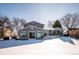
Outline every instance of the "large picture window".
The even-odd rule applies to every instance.
[[[27,37],[27,32],[26,31],[22,31],[21,33],[21,37]]]

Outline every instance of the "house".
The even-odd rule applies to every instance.
[[[38,39],[42,38],[42,37],[44,34],[45,33],[44,28],[44,24],[39,23],[34,21],[30,21],[32,22],[27,23],[24,25],[24,29],[20,30],[19,32],[20,38],[24,39],[25,38],[29,38],[32,39],[30,38],[34,39]]]
[[[57,28],[59,27],[53,29],[53,34],[56,35],[62,35],[63,33],[63,29],[61,28]]]
[[[63,33],[63,29],[61,28],[46,28],[45,31],[48,35],[62,35]]]
[[[75,37],[73,36],[79,36],[79,28],[73,28],[67,31],[68,33],[69,31],[69,36]]]

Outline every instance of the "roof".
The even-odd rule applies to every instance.
[[[61,28],[43,28],[46,30],[64,30]]]
[[[26,27],[23,29],[18,31],[24,31],[22,30],[31,31],[37,31],[42,30],[43,31],[45,29],[41,28],[31,25],[31,26]]]
[[[68,30],[79,30],[79,28],[71,28]]]
[[[30,22],[25,24],[24,27],[27,27],[31,25],[36,26],[42,28],[44,28],[44,24],[38,23],[40,22],[32,21]]]

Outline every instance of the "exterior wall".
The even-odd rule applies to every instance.
[[[42,35],[44,34],[44,31],[40,31],[39,29],[38,31],[26,31],[24,30],[24,32],[26,32],[26,35],[25,36],[23,36],[21,34],[23,31],[22,32],[20,32],[20,38],[24,38],[25,40],[27,38],[29,39],[30,38],[30,32],[35,32],[35,39],[40,39]],[[41,35],[41,36],[38,35]],[[42,33],[40,34],[40,33]],[[38,36],[39,36],[39,37]]]
[[[69,34],[70,36],[74,36],[79,35],[79,29],[77,30],[69,30]]]
[[[61,35],[62,33],[62,31],[58,31],[60,32],[54,30],[50,30],[52,31],[51,33],[49,30],[45,30],[34,27],[31,29],[31,27],[27,27],[29,28],[26,28],[20,31],[20,32],[23,31],[25,32],[23,33],[27,32],[27,36],[24,37],[20,36],[22,38],[28,38],[29,40],[30,36],[29,38],[30,34],[28,33],[33,32],[35,32],[35,38],[38,39],[43,38],[41,37],[45,35],[43,34],[50,35]],[[40,36],[40,37],[39,38],[39,36]]]
[[[45,32],[48,36],[49,34],[49,30],[44,30],[44,34]]]
[[[20,30],[19,33],[21,38],[28,38],[35,37],[33,36],[34,34],[36,39],[40,37],[44,34],[44,29],[43,31],[44,26],[45,25],[34,21],[32,21],[24,25],[24,29]],[[26,32],[24,37],[20,34],[24,31],[25,32]],[[33,32],[34,32],[34,33],[33,34]]]
[[[33,33],[34,31],[35,35],[36,40],[38,37],[36,36],[41,35],[38,33],[42,32],[40,33],[44,33],[44,30],[40,28],[32,26],[30,27],[24,28],[24,29],[20,31],[20,37],[20,38],[28,38],[29,40],[30,36],[30,32]],[[23,31],[25,35],[24,37],[21,35],[21,34]]]
[[[29,26],[31,27],[26,27],[22,30],[31,31],[36,31],[41,30],[44,31],[42,30],[44,29],[33,26]]]
[[[63,31],[61,30],[49,30],[49,35],[59,35],[63,34]]]
[[[53,35],[54,34],[54,30],[49,30],[49,35]]]
[[[36,35],[36,39],[42,39],[45,32],[43,31],[37,31]]]

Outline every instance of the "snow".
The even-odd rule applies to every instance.
[[[55,54],[54,55],[60,54],[58,55],[63,54],[79,54],[79,41],[75,39],[69,37],[57,36],[51,36],[50,35],[51,39],[48,39],[44,40],[46,39],[40,40],[31,39],[27,40],[14,40],[0,41],[0,54],[3,55],[15,55],[20,54],[24,55],[22,54],[29,55],[30,54],[31,56],[31,54],[35,55],[39,54],[40,55],[44,55],[42,54],[47,55]]]
[[[10,40],[0,41],[0,48],[3,49],[1,48],[6,48],[18,46],[23,45],[33,44],[42,42],[44,40],[40,40],[30,39],[28,40]]]
[[[0,40],[3,40],[3,38],[0,38]]]

